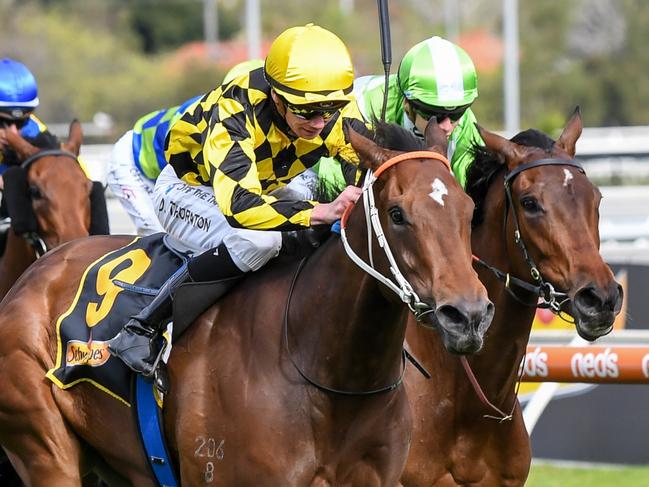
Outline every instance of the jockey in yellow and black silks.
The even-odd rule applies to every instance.
[[[107,181],[112,191],[134,223],[137,234],[143,236],[164,231],[159,221],[153,205],[153,189],[158,176],[167,164],[165,156],[165,140],[170,127],[196,102],[203,96],[194,96],[177,106],[156,110],[139,118],[131,129],[122,135],[114,145],[107,167]],[[263,59],[256,59],[239,63],[231,68],[225,76],[223,82],[224,84],[239,76],[264,65]]]
[[[349,186],[331,203],[319,203],[313,199],[312,188],[290,185],[297,177],[324,157],[334,157],[355,179],[358,160],[343,131],[343,124],[349,124],[358,131],[366,131],[365,122],[352,95],[354,73],[350,55],[344,43],[333,33],[314,24],[287,29],[273,42],[263,67],[245,73],[209,92],[174,123],[168,134],[166,154],[169,164],[158,177],[154,191],[154,203],[161,224],[170,235],[185,248],[198,254],[167,282],[152,304],[132,319],[109,345],[109,350],[137,372],[151,375],[158,350],[156,337],[163,319],[170,314],[171,291],[182,282],[222,280],[257,270],[288,247],[294,239],[312,226],[330,224],[340,218],[344,209],[361,195],[359,187]],[[278,197],[275,190],[286,186],[292,190]]]

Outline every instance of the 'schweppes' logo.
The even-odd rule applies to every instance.
[[[93,367],[98,367],[106,363],[110,355],[108,350],[106,341],[97,341],[85,342],[77,340],[70,340],[67,345],[66,352],[66,362],[67,366],[87,365]]]

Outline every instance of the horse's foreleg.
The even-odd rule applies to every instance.
[[[10,364],[12,369],[22,373],[7,374],[0,378],[0,390],[4,391],[0,398],[0,440],[11,461],[24,484],[30,487],[81,487],[81,443],[71,430],[53,398],[50,385],[44,382],[43,369],[21,360],[24,356],[17,352],[0,358],[0,369]]]
[[[40,448],[30,448],[22,451],[18,454],[7,452],[10,461],[24,484],[31,487],[82,487],[79,467],[79,457],[77,448],[54,455],[48,451],[44,451]]]

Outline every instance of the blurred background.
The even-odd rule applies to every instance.
[[[128,129],[139,116],[157,108],[171,106],[214,87],[228,68],[251,55],[263,57],[272,39],[286,27],[313,21],[336,32],[350,47],[358,75],[382,74],[376,0],[0,0],[0,48],[2,56],[10,56],[26,63],[38,78],[42,102],[38,112],[45,123],[67,122],[73,117],[105,126],[110,123],[114,133],[103,133],[107,139]],[[394,73],[405,50],[430,35],[442,35],[458,43],[471,55],[478,69],[480,98],[474,106],[480,123],[494,130],[504,129],[504,23],[517,17],[520,90],[520,128],[532,126],[550,132],[559,129],[575,106],[580,104],[587,127],[649,125],[649,83],[643,83],[649,70],[649,52],[646,48],[646,36],[649,26],[649,2],[638,0],[402,0],[390,3]],[[249,17],[255,10],[259,18]]]
[[[577,146],[578,155],[603,193],[600,227],[603,254],[619,275],[629,276],[624,288],[628,297],[627,327],[645,334],[634,343],[648,343],[649,219],[649,53],[649,2],[645,0],[402,0],[390,2],[393,74],[403,54],[414,44],[435,34],[460,44],[473,59],[479,73],[479,97],[472,107],[482,126],[511,136],[520,129],[539,128],[555,138],[576,106],[580,106],[586,128]],[[155,109],[170,107],[216,87],[229,67],[248,58],[264,57],[272,40],[287,27],[314,21],[338,34],[348,45],[355,63],[356,75],[383,74],[376,0],[0,0],[0,55],[23,61],[37,76],[41,104],[36,114],[58,135],[66,136],[68,123],[75,117],[83,121],[85,140],[82,153],[96,179],[106,180],[102,172],[113,143],[141,116]],[[556,395],[531,438],[536,457],[582,462],[649,464],[649,389],[644,385],[606,385]],[[599,470],[586,480],[581,473],[574,482],[538,467],[533,470],[529,486],[618,485],[649,485],[649,467],[637,473]],[[133,226],[115,199],[109,199],[112,233],[132,233]]]

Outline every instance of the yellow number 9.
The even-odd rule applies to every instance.
[[[97,294],[104,297],[100,303],[88,302],[86,313],[86,322],[88,327],[93,327],[107,316],[113,306],[117,295],[124,289],[113,284],[113,280],[118,280],[132,285],[149,267],[151,263],[150,259],[142,249],[136,249],[130,251],[119,257],[101,266],[97,275],[96,290]],[[111,272],[120,264],[127,260],[131,260],[131,265],[120,271],[111,278]]]

